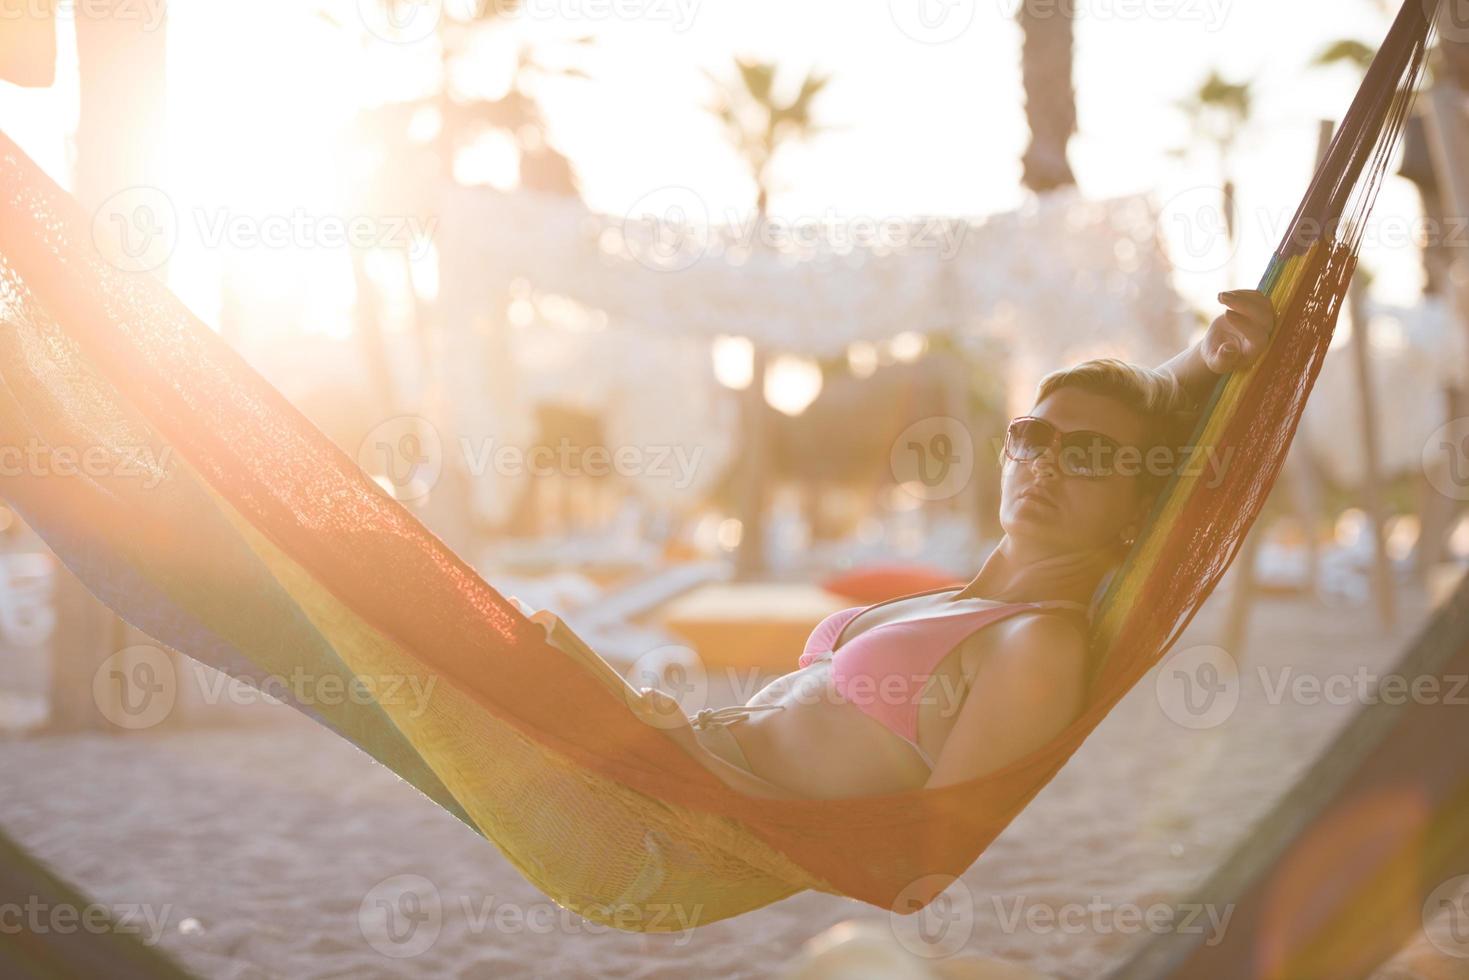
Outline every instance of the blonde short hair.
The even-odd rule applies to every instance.
[[[1177,451],[1189,439],[1199,412],[1176,379],[1167,372],[1109,357],[1086,360],[1071,367],[1055,370],[1044,376],[1038,384],[1035,403],[1039,403],[1059,388],[1074,387],[1116,399],[1143,417],[1148,427],[1147,441],[1140,448],[1146,453],[1157,447],[1165,447]],[[1157,489],[1168,474],[1147,473],[1143,485],[1148,490]]]

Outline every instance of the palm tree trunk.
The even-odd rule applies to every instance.
[[[164,108],[165,32],[161,24],[149,31],[144,20],[126,15],[119,9],[127,0],[111,5],[90,4],[74,14],[79,68],[80,110],[76,140],[75,194],[84,207],[93,212],[119,192],[132,187],[157,187],[161,182]],[[105,730],[110,728],[93,697],[93,677],[104,661],[124,644],[125,625],[66,569],[59,567],[55,600],[58,618],[52,637],[49,731]]]
[[[1026,115],[1031,133],[1031,141],[1024,155],[1022,179],[1025,186],[1039,194],[1076,183],[1067,158],[1067,145],[1076,128],[1076,107],[1073,83],[1074,10],[1067,0],[1052,5],[1020,4],[1016,16],[1023,35],[1021,58]]]
[[[768,477],[769,431],[764,392],[767,351],[757,343],[753,346],[751,384],[741,395],[742,456],[738,495],[738,504],[741,532],[735,556],[734,577],[740,581],[758,579],[766,571],[765,534],[766,483]],[[757,228],[764,224],[767,216],[768,192],[761,175],[757,172]]]
[[[765,510],[767,502],[766,484],[768,475],[769,433],[767,410],[764,399],[764,378],[767,359],[766,351],[757,344],[753,350],[751,382],[748,388],[741,393],[741,420],[743,443],[739,497],[739,519],[741,523],[741,533],[735,557],[735,578],[742,581],[759,578],[766,571],[765,538]]]

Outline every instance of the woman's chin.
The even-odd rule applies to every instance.
[[[1063,531],[1058,519],[1047,514],[1027,512],[1012,515],[1003,525],[1007,535],[1016,542],[1033,543],[1039,545],[1049,545],[1064,544],[1067,536]]]
[[[1034,528],[1048,528],[1053,530],[1061,523],[1061,511],[1055,504],[1033,498],[1023,498],[1011,506],[1009,513],[1010,519],[1007,523]]]

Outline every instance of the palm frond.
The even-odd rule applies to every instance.
[[[737,58],[736,62],[743,85],[753,99],[762,103],[768,103],[772,93],[775,71],[773,64]]]
[[[1322,66],[1345,63],[1364,70],[1369,66],[1376,53],[1375,49],[1360,41],[1352,39],[1342,39],[1328,45],[1319,52],[1311,62],[1312,66]]]

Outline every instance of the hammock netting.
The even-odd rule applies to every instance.
[[[557,903],[593,920],[626,930],[667,931],[738,915],[808,888],[846,896],[901,913],[917,912],[966,869],[1055,774],[1125,692],[1165,654],[1233,559],[1277,475],[1330,339],[1376,190],[1408,110],[1431,33],[1433,5],[1407,0],[1261,282],[1278,314],[1267,350],[1250,368],[1220,379],[1194,434],[1194,443],[1230,461],[1223,474],[1177,473],[1092,618],[1098,665],[1084,713],[1050,744],[982,778],[940,788],[838,800],[780,800],[751,797],[725,786],[520,613],[362,471],[153,277],[120,270],[99,255],[82,209],[4,135],[0,146],[0,445],[116,463],[62,476],[58,467],[5,468],[0,491],[94,595],[159,642],[279,696],[286,678],[290,702],[356,744],[497,845],[518,870]],[[314,697],[329,682],[374,692],[375,699]],[[431,690],[426,701],[392,693]]]

